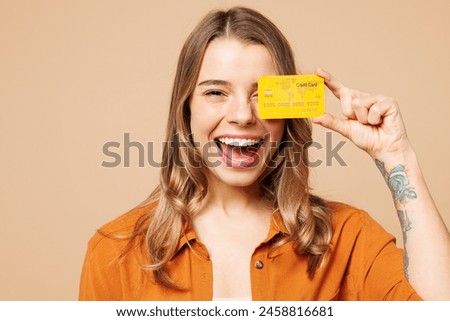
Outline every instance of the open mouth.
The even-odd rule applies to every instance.
[[[240,168],[244,167],[247,168],[256,165],[262,153],[261,151],[261,147],[264,143],[264,138],[256,139],[242,138],[228,137],[217,137],[214,141],[220,150],[223,158],[227,166],[236,168]]]

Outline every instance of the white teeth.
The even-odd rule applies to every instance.
[[[259,144],[260,140],[247,139],[231,138],[225,137],[221,137],[216,140],[220,141],[220,142],[231,146],[240,147],[245,147],[254,145]]]

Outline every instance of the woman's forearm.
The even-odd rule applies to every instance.
[[[422,174],[414,149],[410,147],[405,149],[403,154],[375,159],[377,166],[384,177],[391,191],[403,233],[403,239],[405,251],[404,262],[405,273],[414,288],[426,300],[450,300],[450,235],[432,198]]]

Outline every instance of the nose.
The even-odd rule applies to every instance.
[[[254,124],[256,120],[254,107],[255,102],[251,99],[247,97],[235,97],[230,103],[230,105],[227,111],[226,120],[231,123],[241,126],[248,126]]]

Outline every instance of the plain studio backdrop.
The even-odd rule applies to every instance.
[[[125,167],[123,147],[126,137],[145,146],[144,152],[156,162],[160,160],[172,84],[179,52],[187,35],[202,17],[212,9],[243,5],[256,9],[274,21],[292,43],[300,72],[311,73],[318,67],[324,68],[350,87],[394,97],[398,99],[410,138],[417,152],[430,189],[447,225],[450,225],[449,171],[450,67],[449,59],[450,1],[396,1],[388,0],[366,1],[287,1],[152,1],[148,0],[120,1],[0,0],[0,144],[1,148],[0,189],[0,300],[73,300],[77,298],[79,276],[88,240],[99,226],[127,211],[143,200],[158,183],[158,167],[148,164],[149,157],[145,156],[145,165],[140,167],[137,147],[132,147],[129,166]],[[312,160],[323,160],[322,165],[312,169],[312,183],[317,193],[327,198],[346,202],[366,210],[401,242],[401,232],[389,191],[372,160],[348,142],[338,151],[346,166],[335,161],[326,165],[327,131],[315,126],[315,140],[324,147],[312,153]],[[113,158],[103,153],[103,146],[109,142],[119,143],[121,147],[109,149],[121,155],[122,161],[118,167],[104,167],[101,162],[113,162]],[[341,116],[337,99],[327,92],[326,110]],[[337,134],[332,134],[329,149],[346,140]]]

